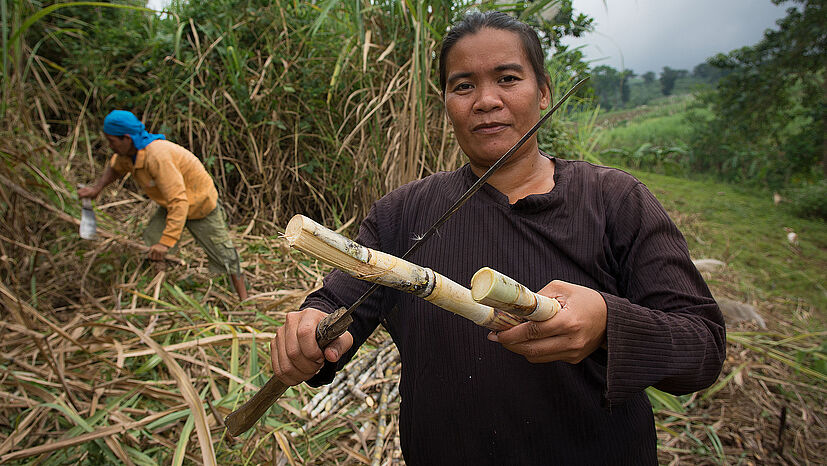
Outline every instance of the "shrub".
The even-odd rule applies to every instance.
[[[673,176],[682,176],[688,171],[685,166],[688,152],[686,148],[680,145],[672,146],[658,146],[648,143],[644,143],[634,151],[614,148],[606,150],[601,153],[601,159],[613,165],[619,165],[630,168],[641,169],[657,173]]]
[[[801,217],[812,217],[827,220],[827,180],[822,179],[819,182],[801,187],[789,191],[787,197],[789,199],[792,211],[797,215]]]

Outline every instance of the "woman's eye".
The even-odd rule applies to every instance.
[[[511,75],[508,75],[503,77],[499,80],[502,82],[506,82],[507,83],[519,81],[520,79],[519,77]]]
[[[454,91],[462,91],[471,89],[472,87],[470,83],[460,83],[454,87]]]

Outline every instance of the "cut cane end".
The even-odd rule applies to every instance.
[[[479,302],[487,297],[491,292],[494,285],[496,275],[493,270],[487,267],[483,267],[474,274],[471,280],[471,291],[472,297],[475,301]]]
[[[284,236],[285,238],[291,246],[295,243],[301,234],[303,230],[305,222],[306,217],[300,214],[295,214],[290,220],[287,226],[286,225]]]

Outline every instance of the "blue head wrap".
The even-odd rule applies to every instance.
[[[164,134],[154,134],[147,132],[143,123],[131,112],[122,110],[114,110],[105,117],[104,124],[104,133],[114,136],[121,136],[128,135],[132,138],[133,143],[137,150],[142,150],[151,142],[158,139],[165,139]]]

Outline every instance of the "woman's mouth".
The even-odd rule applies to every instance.
[[[491,134],[496,133],[505,129],[508,125],[501,123],[485,123],[476,126],[472,128],[472,132],[478,134]]]

